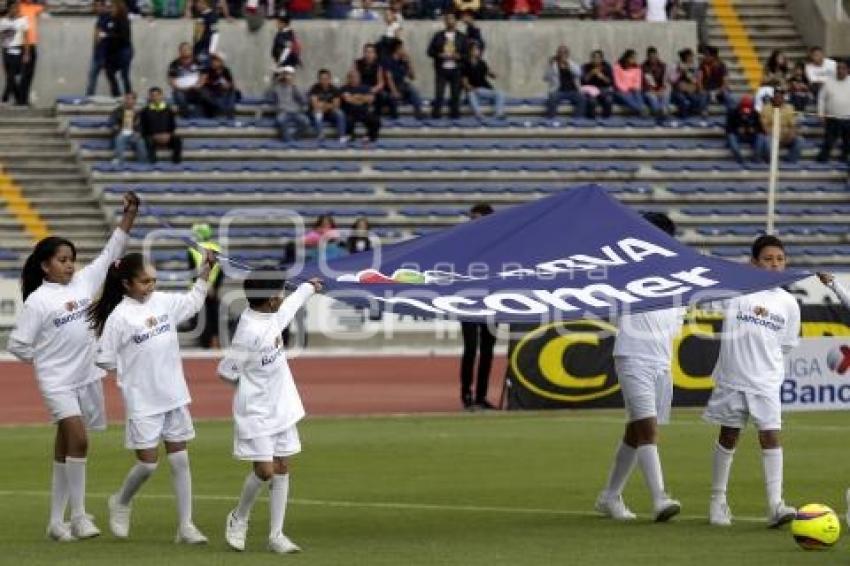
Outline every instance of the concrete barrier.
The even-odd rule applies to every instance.
[[[602,48],[612,62],[627,48],[636,48],[641,54],[650,45],[656,46],[667,61],[674,62],[677,49],[696,46],[696,31],[693,22],[679,21],[666,23],[559,21],[531,22],[482,22],[481,26],[487,45],[485,57],[498,78],[495,85],[514,96],[540,96],[545,90],[542,75],[547,60],[561,43],[569,45],[576,61],[585,62],[593,49]],[[40,107],[51,106],[57,96],[83,94],[91,56],[92,18],[59,17],[42,20],[40,33],[39,62],[33,90],[33,101]],[[358,57],[364,43],[376,40],[384,30],[381,23],[321,21],[298,21],[295,25],[299,39],[304,47],[304,66],[299,72],[297,83],[306,90],[313,82],[318,68],[328,67],[336,77],[343,78],[353,59]],[[167,86],[166,67],[176,55],[177,43],[191,39],[192,25],[189,20],[135,20],[133,24],[134,57],[131,76],[134,90],[141,92],[154,85]],[[269,21],[256,33],[249,32],[243,21],[223,22],[221,26],[220,50],[224,52],[240,89],[247,94],[259,94],[267,88],[272,65],[270,50],[277,23]],[[433,66],[425,52],[431,35],[441,27],[439,22],[407,21],[403,32],[417,75],[416,83],[426,97],[433,96]],[[108,93],[105,78],[100,77],[98,93]]]
[[[823,47],[829,56],[850,56],[850,20],[839,20],[835,0],[812,0],[808,2],[787,2],[787,7],[805,43],[809,46],[819,45]]]

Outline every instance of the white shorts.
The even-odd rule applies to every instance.
[[[659,424],[667,424],[670,418],[673,390],[672,376],[669,367],[663,367],[643,361],[620,357],[614,359],[616,371],[621,388],[628,419],[631,422],[655,417]]]
[[[196,436],[188,406],[183,406],[167,412],[148,416],[127,419],[125,430],[125,447],[134,450],[156,448],[161,441],[172,442],[183,442],[191,440]]]
[[[714,388],[703,415],[703,419],[710,423],[731,428],[743,429],[750,418],[760,431],[781,429],[781,401],[779,395],[766,395],[744,391],[718,385]]]
[[[277,434],[247,439],[234,438],[234,457],[240,460],[259,462],[271,462],[276,457],[280,458],[292,456],[301,452],[301,444],[297,428],[295,425]]]
[[[52,422],[56,423],[69,417],[80,416],[88,429],[101,431],[106,429],[107,422],[102,381],[100,379],[71,390],[44,394],[44,400],[50,414]]]

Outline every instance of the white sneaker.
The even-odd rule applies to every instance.
[[[244,551],[249,521],[238,518],[234,509],[227,516],[225,531],[225,538],[228,545],[233,549],[239,551]]]
[[[616,497],[610,497],[603,491],[597,499],[595,505],[595,510],[605,516],[617,520],[626,521],[636,519],[636,515],[627,508],[623,500],[622,494]]]
[[[654,522],[666,522],[681,512],[681,505],[679,501],[673,499],[666,495],[661,500],[655,503],[654,508]]]
[[[189,525],[179,527],[175,539],[175,543],[180,544],[186,544],[193,545],[206,544],[208,540],[199,530],[195,525],[190,523]]]
[[[733,517],[729,506],[726,499],[712,498],[710,502],[709,515],[709,524],[717,526],[731,526]]]
[[[53,523],[48,525],[46,533],[49,539],[59,542],[72,542],[77,540],[70,530],[70,524],[63,522]]]
[[[848,510],[845,519],[848,526],[850,526],[850,489],[848,489],[845,495],[848,508]]]
[[[86,539],[99,536],[101,532],[93,522],[93,516],[86,514],[71,518],[70,529],[72,534],[77,539]]]
[[[779,501],[768,516],[768,528],[777,528],[793,520],[796,515],[796,509],[786,505],[784,501]]]
[[[130,505],[124,505],[119,502],[117,494],[113,494],[108,498],[109,520],[109,526],[113,535],[119,538],[127,538],[129,534],[130,522],[130,517],[132,509]]]
[[[281,534],[269,538],[268,545],[268,549],[273,552],[280,554],[288,554],[300,552],[301,548],[294,543],[287,537]]]

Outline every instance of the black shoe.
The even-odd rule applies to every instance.
[[[464,411],[465,410],[473,410],[474,406],[471,394],[462,394],[461,398]]]
[[[475,408],[479,410],[496,410],[497,408],[486,400],[482,400],[484,401],[477,401],[475,404]]]

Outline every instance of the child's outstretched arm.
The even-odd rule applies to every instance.
[[[285,327],[289,325],[297,312],[306,302],[312,295],[322,290],[323,286],[322,280],[317,277],[299,285],[298,289],[287,297],[283,302],[277,312],[276,315],[281,327]]]
[[[92,294],[101,286],[106,276],[109,266],[123,255],[129,240],[129,235],[139,209],[140,200],[134,192],[129,192],[124,195],[124,213],[118,227],[113,233],[102,251],[89,265],[80,270],[77,276],[86,282]]]
[[[818,272],[817,275],[821,282],[833,291],[838,297],[845,307],[850,308],[850,292],[836,280],[833,274],[822,272]]]

